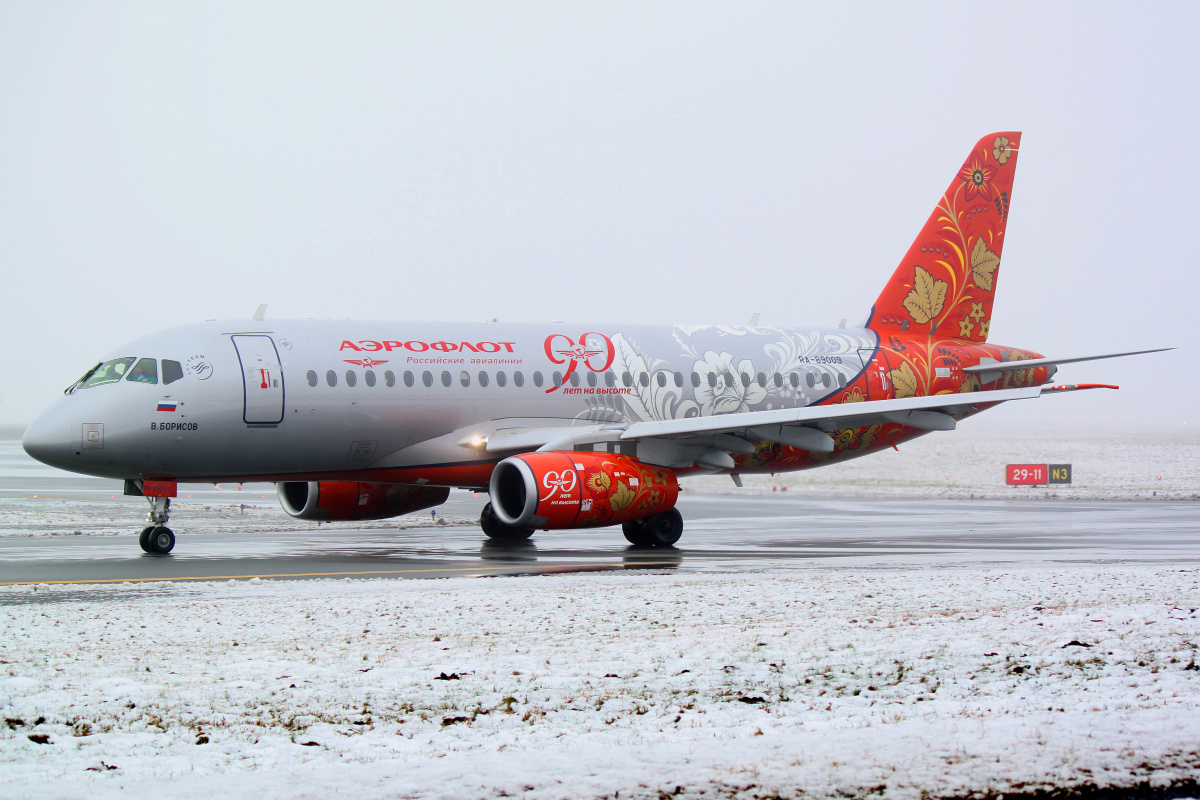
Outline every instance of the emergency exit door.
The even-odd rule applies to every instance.
[[[278,352],[270,335],[235,335],[231,337],[241,365],[244,390],[244,422],[248,424],[279,424],[284,418],[284,382]]]

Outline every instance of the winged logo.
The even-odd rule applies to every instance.
[[[361,359],[344,359],[345,363],[353,364],[367,368],[371,368],[378,365],[388,363],[388,360],[375,360],[368,357]]]

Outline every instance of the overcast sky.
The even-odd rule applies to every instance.
[[[1199,281],[1193,220],[1200,177],[1198,8],[1196,3],[459,3],[65,3],[0,1],[0,423],[26,422],[101,355],[135,336],[184,322],[251,315],[257,303],[269,303],[268,317],[744,323],[757,311],[765,324],[833,324],[861,320],[975,141],[991,131],[1024,131],[990,341],[1059,356],[1181,344],[1175,353],[1063,367],[1060,381],[1122,383],[1123,390],[1011,404],[969,425],[1196,429],[1200,379],[1189,363]]]

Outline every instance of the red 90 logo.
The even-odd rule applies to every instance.
[[[588,332],[581,335],[577,343],[568,336],[561,334],[554,334],[546,338],[544,344],[545,354],[554,365],[566,365],[563,381],[564,384],[581,364],[592,372],[603,372],[609,369],[615,357],[615,348],[608,336],[596,332]],[[548,393],[555,391],[560,387],[555,385],[545,391]]]

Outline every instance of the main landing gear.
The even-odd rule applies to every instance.
[[[531,528],[511,526],[500,520],[493,509],[492,505],[489,501],[481,511],[480,524],[483,531],[490,539],[501,541],[521,541],[529,539],[535,530]]]
[[[172,530],[165,525],[169,518],[170,497],[146,497],[150,504],[151,509],[147,516],[148,525],[142,530],[139,536],[139,544],[144,552],[154,554],[167,554],[172,550],[175,544],[175,536]]]
[[[622,524],[622,529],[626,539],[635,546],[670,547],[680,539],[683,531],[683,520],[679,511],[673,508],[664,512],[642,519],[629,521]]]

